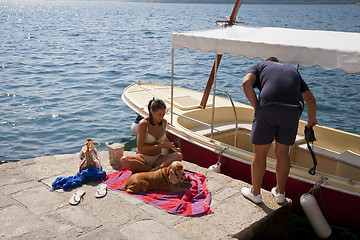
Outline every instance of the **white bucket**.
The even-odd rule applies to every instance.
[[[109,154],[109,161],[111,166],[119,166],[121,165],[120,160],[122,157],[124,153],[124,149],[125,147],[124,145],[120,143],[116,143],[110,144],[106,143],[108,152]]]

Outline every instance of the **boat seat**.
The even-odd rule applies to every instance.
[[[241,148],[247,151],[252,152],[252,145],[250,141],[250,135],[252,128],[252,122],[238,122],[238,134],[243,136],[237,139],[237,146],[241,146]],[[214,124],[214,139],[222,139],[219,141],[225,141],[225,136],[220,134],[224,133],[233,134],[235,133],[235,122],[222,122]],[[202,125],[191,129],[189,129],[195,133],[203,136],[210,137],[211,133],[211,128],[208,126]],[[304,143],[305,139],[303,135],[296,134],[295,145]],[[269,153],[268,157],[275,159],[274,145],[272,145],[272,149]],[[233,140],[226,139],[229,145],[233,145]],[[224,138],[220,137],[223,136]]]
[[[192,110],[201,108],[199,100],[188,95],[183,95],[185,96],[176,96],[174,97],[174,101],[173,103],[175,107],[181,110]],[[171,98],[164,98],[164,100],[166,103],[171,104]],[[209,103],[205,106],[208,107],[209,107],[213,104]]]
[[[342,153],[337,156],[337,160],[347,164],[355,167],[360,168],[360,154],[354,152],[350,150],[348,150]]]
[[[360,154],[354,152],[350,150],[344,151],[346,152],[341,153],[328,149],[315,145],[313,145],[313,150],[315,154],[340,162],[344,163],[357,168],[360,168]],[[301,150],[309,151],[307,147],[307,143],[298,145],[298,148],[303,149]]]
[[[235,123],[233,122],[222,122],[220,123],[215,123],[214,126],[214,131],[213,129],[214,134],[222,133],[231,131],[235,131]],[[201,125],[203,126],[195,127],[190,130],[200,135],[206,136],[210,136],[211,132],[211,128],[209,126]],[[246,122],[239,122],[238,125],[238,130],[246,130],[251,131],[252,125],[252,123]]]
[[[233,122],[221,122],[223,123],[218,123],[214,124],[214,134],[217,134],[231,131],[235,131],[235,123]],[[211,132],[211,128],[208,126],[201,125],[203,126],[195,127],[190,130],[200,135],[206,136],[210,136]],[[251,132],[252,127],[252,123],[248,122],[239,122],[238,125],[238,130],[246,130]],[[295,144],[301,143],[305,141],[305,140],[304,136],[297,134],[296,137]]]
[[[340,156],[337,157],[338,161],[336,172],[336,175],[342,177],[346,178],[349,180],[353,180],[360,181],[360,155],[350,150],[348,150],[338,155]]]

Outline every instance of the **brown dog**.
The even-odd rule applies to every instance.
[[[174,161],[168,168],[162,168],[157,170],[153,172],[142,172],[136,173],[130,176],[126,182],[123,189],[130,193],[146,192],[152,190],[163,190],[181,192],[186,192],[188,189],[181,188],[182,183],[191,187],[191,183],[187,182],[184,182],[185,174],[182,163],[178,161]]]

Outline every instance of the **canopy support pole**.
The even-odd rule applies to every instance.
[[[170,113],[171,115],[170,117],[171,121],[170,119],[170,124],[173,125],[173,102],[174,98],[173,89],[174,85],[173,87],[174,73],[174,48],[172,48],[172,52],[171,65],[171,109]]]

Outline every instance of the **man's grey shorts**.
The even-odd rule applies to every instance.
[[[290,146],[294,144],[296,138],[298,127],[299,120],[302,112],[299,108],[277,105],[269,105],[267,106],[257,107],[254,116],[250,140],[252,144],[263,145],[272,143],[274,139],[278,142],[282,144]]]

